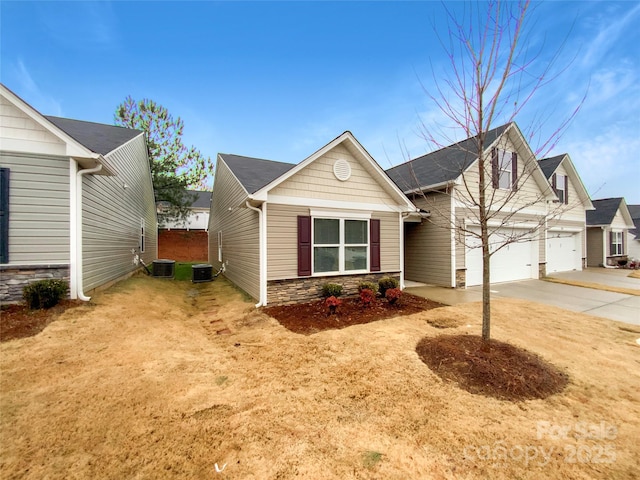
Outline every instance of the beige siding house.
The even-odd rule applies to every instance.
[[[218,154],[209,227],[209,261],[217,268],[224,266],[225,276],[257,300],[259,305],[292,303],[319,297],[322,285],[329,282],[342,284],[348,293],[353,293],[359,281],[366,279],[374,280],[389,275],[403,279],[403,219],[416,211],[415,207],[372,158],[350,132],[345,132],[297,165],[227,154]]]
[[[4,86],[0,84],[0,164],[2,200],[0,210],[0,301],[5,302],[20,300],[23,286],[31,281],[46,278],[62,278],[70,281],[70,298],[88,300],[87,293],[125,276],[138,268],[134,263],[136,254],[149,263],[156,258],[157,226],[153,190],[145,140],[143,132],[124,128],[42,115]]]
[[[419,208],[429,212],[430,216],[418,223],[405,222],[405,259],[407,279],[425,283],[454,287],[480,285],[482,281],[482,254],[480,239],[480,222],[477,201],[480,176],[476,138],[472,137],[387,170],[388,174]],[[484,143],[486,192],[491,204],[488,214],[491,255],[491,283],[534,278],[545,274],[546,253],[545,242],[545,226],[551,207],[558,199],[542,171],[532,151],[515,123],[510,123],[487,132]]]
[[[626,264],[628,260],[628,232],[636,228],[624,198],[614,198],[593,200],[594,210],[587,212],[587,266],[615,267]]]
[[[539,161],[540,167],[551,185],[558,198],[557,202],[550,204],[545,232],[546,263],[545,268],[547,274],[575,270],[580,270],[587,265],[587,247],[586,212],[594,209],[592,202],[568,154],[564,154],[544,159]]]

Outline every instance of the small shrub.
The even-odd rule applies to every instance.
[[[360,299],[364,307],[368,307],[371,303],[375,301],[375,295],[373,291],[369,289],[364,289],[360,291]]]
[[[385,297],[388,301],[392,305],[396,303],[402,295],[402,291],[398,288],[391,288],[386,290]]]
[[[31,283],[23,288],[23,297],[29,309],[35,309],[50,308],[58,304],[61,299],[65,298],[68,290],[68,283],[64,280],[48,279]]]
[[[331,283],[327,283],[322,286],[322,293],[324,297],[332,297],[330,296],[339,297],[342,293],[342,285]]]
[[[379,287],[379,291],[381,295],[386,298],[386,290],[393,288],[399,288],[399,282],[396,278],[392,277],[383,277],[378,281]]]
[[[360,292],[365,289],[368,289],[370,290],[375,294],[373,295],[377,294],[378,290],[378,285],[374,282],[367,281],[363,281],[359,283],[358,288],[358,292]]]
[[[337,307],[342,303],[340,299],[339,299],[334,296],[329,296],[325,301],[325,305],[328,306],[329,310],[329,314],[334,314],[336,310]]]

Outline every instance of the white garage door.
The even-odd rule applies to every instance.
[[[581,270],[582,263],[580,246],[581,242],[580,234],[576,233],[561,233],[550,231],[547,237],[547,244],[546,257],[547,261],[546,270],[548,274],[550,273],[577,270]]]
[[[525,236],[517,242],[505,246],[492,255],[490,271],[491,283],[495,283],[534,278],[538,278],[539,241],[529,236]],[[466,248],[466,286],[482,285],[482,248]],[[513,229],[505,229],[497,232],[494,237],[490,239],[491,251],[495,251],[497,247],[503,243],[505,238],[513,234],[518,236],[524,234],[525,230]],[[467,246],[480,246],[480,240],[471,235],[467,237]]]

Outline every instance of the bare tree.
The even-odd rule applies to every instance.
[[[491,319],[490,259],[496,252],[510,244],[534,239],[545,227],[549,219],[560,214],[568,206],[550,202],[557,199],[536,162],[553,148],[579,108],[574,109],[546,140],[540,141],[540,127],[532,124],[526,137],[515,123],[515,118],[542,88],[559,75],[566,67],[554,75],[552,67],[557,63],[560,48],[550,60],[542,62],[540,54],[532,55],[523,36],[524,28],[530,9],[530,0],[517,2],[473,2],[460,20],[447,8],[449,21],[448,38],[442,43],[452,67],[451,74],[443,80],[434,79],[435,89],[425,89],[428,96],[451,124],[466,134],[467,140],[444,145],[441,132],[434,132],[434,125],[422,124],[422,134],[427,141],[441,149],[422,158],[432,166],[425,169],[433,172],[433,162],[439,167],[439,177],[426,175],[417,159],[397,167],[396,180],[402,177],[402,188],[430,210],[433,225],[455,231],[455,241],[467,248],[482,248],[483,340],[489,340]],[[436,198],[442,195],[453,196],[453,201],[441,211]],[[463,222],[449,210],[464,211],[467,221]],[[531,181],[544,186],[539,190],[523,188]],[[533,151],[528,145],[536,139],[538,145]],[[539,214],[530,214],[533,206],[538,208]]]

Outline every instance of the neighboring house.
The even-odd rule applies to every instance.
[[[70,281],[70,298],[88,300],[87,293],[122,278],[136,270],[134,249],[146,263],[156,259],[157,223],[153,190],[144,133],[126,128],[42,115],[0,83],[0,160],[1,184],[0,247],[0,301],[5,302],[20,300],[23,286],[34,280],[46,278],[61,278]]]
[[[208,226],[212,192],[190,190],[186,190],[185,194],[193,198],[187,218],[178,220],[162,220],[162,213],[168,206],[162,202],[158,202],[157,208],[160,221],[158,236],[158,257],[186,262],[199,261],[206,261],[208,256]]]
[[[595,210],[587,212],[587,266],[619,266],[621,262],[626,262],[628,258],[628,243],[627,239],[628,231],[635,228],[631,215],[624,199],[620,198],[597,199],[592,202]]]
[[[546,274],[574,270],[581,270],[586,264],[586,211],[594,208],[587,192],[568,154],[563,154],[540,160],[539,164],[545,176],[551,185],[558,198],[558,202],[549,206],[545,243],[546,249]]]
[[[225,276],[258,301],[258,305],[291,303],[318,297],[324,283],[342,283],[346,293],[354,293],[361,280],[376,280],[383,276],[393,276],[403,280],[403,218],[417,209],[390,179],[350,132],[345,132],[297,165],[220,153],[217,158],[209,230],[209,261],[216,269],[224,264]]]
[[[628,231],[627,235],[628,255],[630,259],[640,261],[640,205],[627,205],[628,209],[632,218],[634,225],[634,229]]]
[[[407,279],[432,284],[453,287],[482,285],[482,254],[479,239],[472,234],[465,234],[461,228],[479,234],[479,211],[471,196],[477,196],[479,171],[477,157],[477,139],[472,137],[387,170],[388,174],[419,208],[430,211],[431,215],[428,220],[417,223],[407,222],[405,233],[405,275]],[[510,123],[487,132],[484,151],[487,159],[487,197],[495,199],[494,205],[502,202],[506,203],[500,211],[490,210],[492,217],[488,222],[491,248],[494,253],[491,258],[491,283],[536,278],[545,275],[545,240],[544,228],[550,203],[558,200],[538,164],[532,151],[515,123]],[[500,249],[496,248],[505,241],[512,242]]]

